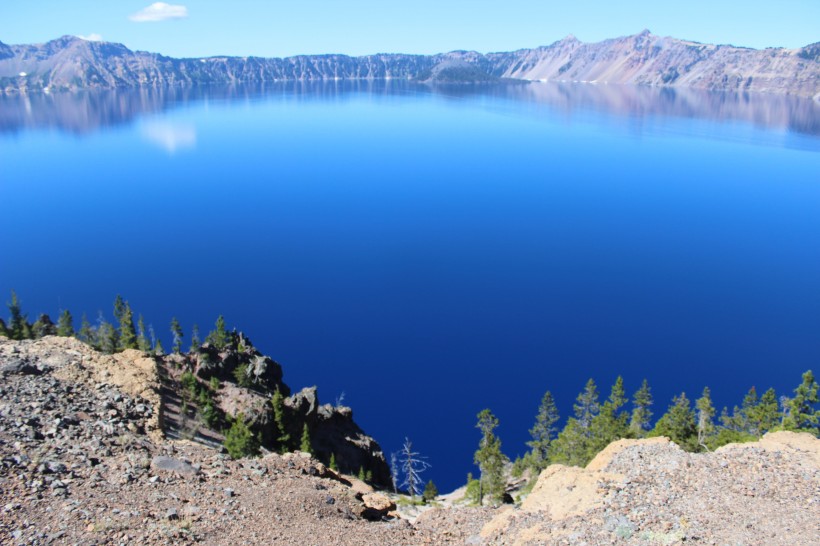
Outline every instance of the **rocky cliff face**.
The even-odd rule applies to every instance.
[[[139,430],[158,443],[165,438],[195,441],[218,449],[224,439],[221,431],[226,428],[231,417],[242,413],[265,448],[274,450],[298,448],[303,426],[307,424],[315,457],[327,463],[333,453],[341,471],[356,474],[360,468],[372,473],[372,484],[387,488],[392,486],[390,472],[381,448],[375,440],[364,433],[354,421],[351,408],[319,404],[315,386],[285,399],[285,423],[292,442],[284,447],[279,440],[283,433],[277,429],[271,399],[276,389],[287,397],[291,389],[284,383],[281,365],[261,354],[243,334],[234,332],[228,335],[228,342],[220,350],[207,342],[195,353],[154,357],[132,349],[111,356],[102,354],[76,339],[51,336],[35,341],[10,341],[0,337],[0,363],[10,367],[8,373],[14,373],[14,367],[27,367],[28,374],[42,375],[46,373],[77,384],[108,385],[141,400],[146,410],[146,421],[138,425]],[[211,421],[203,418],[208,405],[213,405]],[[212,377],[218,385],[217,390],[211,387]]]
[[[0,43],[0,87],[7,92],[192,84],[219,83],[369,79],[431,79],[445,83],[493,81],[500,78],[528,80],[548,80],[683,87],[716,90],[751,91],[815,97],[820,95],[820,67],[817,44],[796,50],[776,49],[756,50],[725,45],[709,45],[657,36],[645,31],[639,34],[590,44],[583,43],[571,36],[545,47],[484,55],[476,52],[458,51],[433,56],[393,54],[383,54],[355,57],[340,55],[297,56],[288,58],[214,57],[195,59],[175,59],[152,53],[134,52],[119,44],[91,42],[72,37],[63,37],[45,44],[6,46]]]

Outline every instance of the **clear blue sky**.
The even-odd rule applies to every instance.
[[[571,33],[586,42],[635,33],[647,27],[654,33],[705,42],[724,43],[759,48],[771,46],[798,47],[820,41],[820,0],[690,0],[674,2],[659,0],[416,0],[412,2],[377,0],[222,1],[208,0],[168,0],[169,6],[138,16],[139,12],[150,5],[153,0],[5,0],[0,3],[0,41],[7,43],[39,43],[66,34],[101,37],[107,41],[123,43],[130,48],[153,51],[173,56],[244,55],[275,56],[323,53],[344,53],[354,55],[382,52],[431,53],[470,48],[481,52],[510,50],[548,44]],[[172,17],[159,21],[133,21],[164,15]]]

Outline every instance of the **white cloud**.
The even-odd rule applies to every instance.
[[[188,124],[182,124],[159,121],[149,122],[142,126],[141,133],[145,139],[163,149],[170,154],[174,154],[179,151],[196,147],[197,135],[196,128]]]
[[[162,2],[156,2],[129,16],[129,19],[134,22],[155,22],[173,19],[188,18],[188,10],[186,6],[180,5],[172,5]]]
[[[93,33],[86,36],[82,35],[78,35],[77,37],[83,40],[94,42],[99,42],[103,41],[103,37],[99,34],[95,33]]]

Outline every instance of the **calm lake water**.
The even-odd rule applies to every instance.
[[[718,405],[734,405],[751,385],[789,395],[807,368],[820,372],[820,105],[804,100],[609,86],[543,84],[479,87],[434,88],[391,82],[378,84],[326,84],[41,96],[0,99],[0,295],[16,289],[29,315],[69,308],[76,318],[103,310],[110,320],[113,297],[121,292],[171,346],[167,323],[177,315],[188,334],[194,322],[205,335],[219,313],[284,365],[285,379],[294,389],[316,384],[323,402],[343,395],[363,429],[378,439],[389,455],[407,435],[434,466],[428,473],[445,490],[463,483],[478,443],[475,413],[488,406],[500,417],[503,448],[511,457],[523,452],[541,395],[551,389],[564,417],[589,376],[596,379],[604,396],[619,373],[631,393],[645,377],[654,389],[656,417],[682,389],[693,399],[709,384]]]

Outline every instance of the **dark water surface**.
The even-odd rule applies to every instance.
[[[76,317],[110,311],[114,296],[121,292],[170,345],[168,322],[177,315],[187,332],[197,322],[204,335],[220,313],[284,366],[285,380],[295,389],[317,383],[323,402],[343,394],[360,424],[390,452],[408,435],[433,464],[430,474],[443,490],[463,483],[477,443],[476,412],[488,406],[501,418],[500,434],[508,455],[521,454],[542,392],[551,388],[565,417],[587,378],[594,377],[605,394],[619,373],[631,392],[645,376],[655,390],[657,417],[681,389],[694,399],[708,383],[719,406],[736,404],[751,385],[789,395],[807,368],[820,372],[820,105],[806,100],[611,86],[541,84],[437,89],[390,81],[382,84],[329,84],[37,96],[0,99],[0,295],[16,289],[31,317],[68,307]]]

